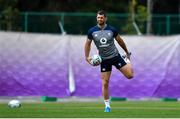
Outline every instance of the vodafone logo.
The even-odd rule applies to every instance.
[[[105,38],[101,38],[100,41],[101,44],[106,44],[107,43],[107,39]]]

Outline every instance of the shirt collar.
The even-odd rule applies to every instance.
[[[107,25],[106,23],[102,29],[99,25],[98,23],[97,25],[99,29],[104,30],[107,26]]]

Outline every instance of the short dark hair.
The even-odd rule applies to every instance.
[[[101,15],[105,15],[103,16],[107,17],[106,12],[103,10],[99,10],[97,13],[97,14]]]

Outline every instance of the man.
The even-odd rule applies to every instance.
[[[95,65],[91,63],[92,58],[89,56],[91,47],[91,44],[92,40],[93,40],[97,48],[102,59],[101,66],[101,70],[102,88],[102,93],[104,97],[105,107],[105,112],[110,112],[110,104],[108,86],[109,88],[109,81],[113,65],[126,77],[129,79],[133,78],[133,73],[132,66],[130,62],[130,54],[123,40],[120,36],[118,32],[115,28],[111,26],[106,24],[107,19],[106,12],[102,10],[101,10],[97,12],[96,20],[97,18],[97,25],[88,30],[87,40],[86,40],[84,49],[85,51],[85,55],[86,61],[90,64],[94,66]],[[125,52],[126,54],[126,59],[122,58],[119,52],[114,43],[114,38],[117,42]],[[99,64],[94,64],[97,65]]]

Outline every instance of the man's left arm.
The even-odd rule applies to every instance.
[[[130,53],[127,48],[125,43],[122,38],[121,38],[119,34],[118,34],[115,38],[118,43],[126,53],[126,54],[128,58],[129,60],[130,58]]]

